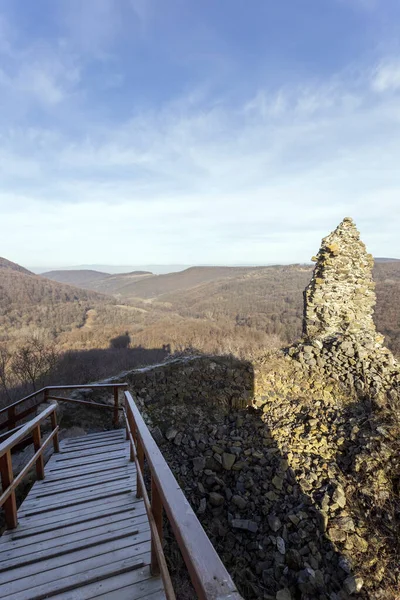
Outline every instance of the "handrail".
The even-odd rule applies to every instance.
[[[89,385],[91,384],[77,385],[47,386],[43,387],[38,390],[7,406],[0,410],[0,414],[11,408],[16,406],[46,391],[54,390],[81,389],[104,388],[114,388],[127,387],[127,383],[114,383],[110,384],[97,384]]]
[[[38,415],[20,428],[0,445],[0,469],[3,493],[0,497],[0,506],[4,506],[7,529],[16,529],[18,522],[15,489],[36,462],[36,473],[38,479],[44,479],[44,465],[43,452],[52,440],[55,452],[59,452],[59,444],[58,433],[59,429],[56,418],[56,405],[52,404],[45,409]],[[11,453],[12,448],[22,440],[27,437],[32,432],[35,453],[15,479],[13,472]],[[40,428],[42,422],[49,417],[51,418],[52,431],[43,443]]]
[[[0,423],[0,430],[7,428],[12,431],[18,422],[36,410],[41,401],[37,402],[20,413],[16,413],[16,407],[29,400],[43,393],[45,402],[49,397],[49,393],[53,390],[88,389],[92,389],[113,388],[114,394],[114,409],[113,420],[114,426],[117,426],[119,421],[119,407],[118,392],[120,388],[127,387],[127,383],[111,383],[107,384],[94,384],[74,385],[46,386],[5,407],[0,410],[0,416],[7,411],[7,420]],[[65,398],[59,398],[60,400],[74,402],[73,399]],[[95,406],[102,406],[98,403],[88,403]],[[107,408],[108,405],[101,405]],[[74,401],[77,403],[80,401]]]
[[[151,503],[149,519],[156,523],[156,536],[151,528],[152,546],[152,568],[154,572],[157,560],[163,577],[163,557],[159,542],[162,538],[162,510],[164,509],[184,558],[192,582],[199,600],[243,600],[236,587],[182,491],[147,427],[130,393],[125,391],[125,409],[127,436],[131,447],[131,460],[135,460],[137,467],[137,496],[143,495],[146,507],[147,492],[144,485],[143,475],[144,459],[146,459],[150,468],[151,480]],[[167,594],[168,600],[174,597]]]

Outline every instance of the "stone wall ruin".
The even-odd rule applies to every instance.
[[[376,303],[375,286],[372,278],[373,256],[368,254],[355,225],[351,218],[345,218],[333,232],[322,240],[321,248],[315,258],[316,264],[311,281],[304,293],[304,340],[288,349],[288,353],[308,369],[318,368],[327,376],[355,390],[358,395],[371,397],[378,402],[385,402],[386,398],[399,394],[400,374],[399,368],[392,354],[384,345],[384,337],[377,332],[373,319],[373,309]]]

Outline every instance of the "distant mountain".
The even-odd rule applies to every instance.
[[[123,291],[125,287],[129,286],[133,283],[141,280],[146,277],[154,277],[153,273],[146,271],[134,271],[127,273],[113,275],[91,270],[61,270],[44,273],[38,277],[45,277],[61,283],[72,283],[81,288],[98,292],[103,294],[112,295],[120,298],[126,296]]]
[[[176,292],[189,289],[208,282],[241,276],[263,268],[261,267],[191,267],[183,271],[160,275],[145,274],[141,275],[134,273],[116,274],[103,279],[98,279],[87,284],[87,288],[103,293],[115,296],[117,298],[128,301],[135,298],[148,299],[154,299],[164,294]]]
[[[41,274],[41,276],[54,281],[78,286],[79,287],[86,287],[87,284],[98,279],[103,279],[109,276],[109,273],[92,270],[55,270],[47,272]]]
[[[394,258],[379,257],[375,257],[374,259],[375,263],[390,262],[395,262],[400,261],[400,259]]]
[[[88,271],[104,272],[108,274],[121,274],[139,271],[150,272],[154,274],[163,274],[185,270],[193,265],[177,265],[175,264],[165,265],[112,265],[90,264],[92,265],[75,265],[67,267],[56,267],[53,265],[42,267],[38,266],[30,267],[31,271],[37,274],[43,274],[52,271]]]

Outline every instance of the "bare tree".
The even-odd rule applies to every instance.
[[[32,386],[34,391],[36,391],[38,382],[43,380],[56,365],[59,357],[58,353],[54,345],[47,344],[36,338],[32,338],[17,350],[14,354],[11,361],[11,369],[14,374],[22,383],[29,382]]]
[[[10,402],[13,400],[12,396],[10,392],[11,388],[16,384],[16,378],[11,368],[12,354],[4,341],[0,345],[0,385],[5,395]]]

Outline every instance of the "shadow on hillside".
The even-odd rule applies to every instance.
[[[115,348],[80,350],[69,350],[61,354],[56,366],[44,376],[36,378],[35,384],[29,383],[11,388],[7,390],[7,395],[0,388],[0,407],[3,407],[47,385],[59,385],[70,384],[74,385],[90,383],[128,370],[164,361],[171,353],[170,345],[165,345],[160,348],[144,348],[140,346],[125,348]]]

